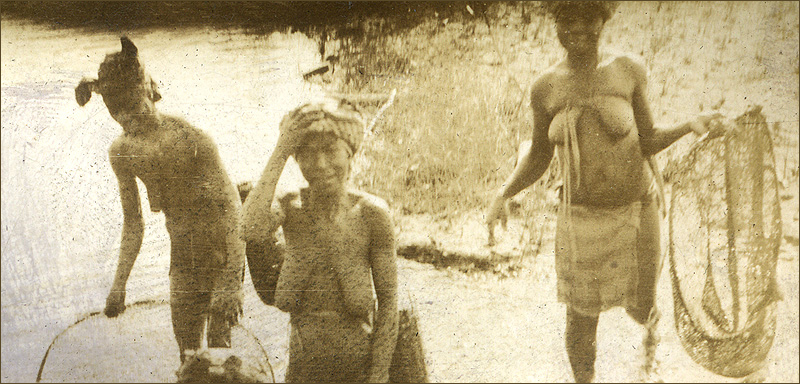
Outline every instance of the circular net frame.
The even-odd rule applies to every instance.
[[[776,268],[781,237],[780,201],[773,154],[773,147],[767,123],[759,107],[753,107],[736,119],[721,123],[725,133],[714,139],[700,140],[677,165],[673,180],[669,216],[670,240],[669,244],[670,272],[673,289],[676,331],[684,347],[693,360],[714,373],[730,377],[742,377],[761,369],[774,340],[776,324],[776,304],[780,296],[777,289]]]

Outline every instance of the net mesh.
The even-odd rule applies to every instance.
[[[776,302],[780,297],[776,284],[776,267],[781,237],[781,215],[772,144],[767,124],[760,107],[752,107],[734,120],[722,120],[717,128],[721,136],[701,139],[678,164],[674,175],[669,215],[670,238],[669,251],[675,313],[676,330],[684,347],[693,360],[715,373],[731,377],[741,377],[754,372],[762,367],[773,342],[776,324]]]

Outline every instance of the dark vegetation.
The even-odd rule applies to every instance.
[[[384,19],[391,25],[394,32],[415,27],[427,15],[435,13],[448,17],[462,13],[465,5],[471,4],[472,8],[480,11],[486,8],[485,3],[471,2],[418,2],[398,1],[386,2],[358,1],[352,2],[330,1],[111,1],[4,1],[0,10],[4,16],[23,18],[55,28],[86,28],[112,31],[138,28],[204,26],[223,28],[239,27],[260,33],[267,33],[288,28],[313,35],[325,33],[341,36],[363,33],[365,28],[358,26],[368,19]]]

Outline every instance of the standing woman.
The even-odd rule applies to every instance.
[[[360,114],[350,104],[331,101],[304,105],[287,114],[281,123],[278,143],[258,183],[246,199],[244,206],[243,232],[247,245],[248,262],[255,287],[264,302],[291,314],[290,358],[286,376],[286,382],[386,382],[398,332],[397,279],[394,227],[385,201],[377,197],[347,188],[351,159],[363,140],[364,124]],[[308,184],[307,188],[275,198],[276,185],[289,155],[294,156]],[[276,247],[277,231],[281,226],[287,248]]]
[[[640,61],[625,55],[608,55],[599,53],[598,44],[605,22],[612,16],[617,4],[613,2],[585,1],[554,2],[549,13],[555,20],[558,39],[568,55],[535,81],[530,95],[534,121],[531,150],[522,154],[512,174],[494,198],[487,217],[490,233],[496,224],[507,220],[506,201],[538,180],[549,166],[555,148],[558,154],[564,181],[557,223],[556,244],[557,295],[559,300],[567,305],[566,326],[566,347],[576,383],[593,381],[596,355],[596,331],[600,313],[614,306],[623,306],[633,319],[646,327],[646,371],[650,368],[657,342],[656,327],[659,316],[655,305],[657,281],[661,270],[660,231],[654,174],[647,160],[689,132],[704,133],[712,117],[700,117],[693,121],[676,127],[655,129],[648,101],[646,69]]]
[[[83,78],[75,90],[76,100],[83,107],[95,92],[100,94],[112,118],[120,124],[123,133],[110,145],[109,160],[117,179],[123,212],[123,226],[117,270],[103,312],[109,317],[116,317],[125,310],[127,282],[141,247],[145,230],[137,178],[145,185],[151,211],[164,213],[166,226],[170,239],[170,267],[169,272],[171,319],[182,363],[188,350],[197,350],[202,346],[205,333],[208,347],[231,347],[231,327],[237,324],[242,311],[242,284],[244,275],[245,249],[239,233],[241,205],[234,186],[225,170],[216,145],[210,136],[181,118],[160,113],[154,104],[161,99],[155,82],[147,74],[138,54],[138,48],[125,36],[120,38],[122,50],[108,55],[100,65],[97,79]]]

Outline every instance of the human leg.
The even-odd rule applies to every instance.
[[[568,306],[566,320],[566,330],[565,334],[566,348],[572,369],[574,378],[577,383],[587,383],[592,381],[594,377],[594,366],[596,358],[596,335],[599,316],[584,316]]]
[[[231,334],[232,326],[228,321],[222,320],[214,316],[209,316],[208,321],[207,340],[208,338],[208,347],[213,348],[231,348]]]
[[[643,203],[637,247],[638,257],[638,280],[635,307],[628,308],[628,312],[635,321],[644,326],[645,332],[643,339],[643,349],[644,355],[643,368],[644,380],[650,381],[657,372],[657,363],[655,358],[656,348],[660,342],[660,337],[658,331],[658,324],[660,316],[656,303],[658,280],[660,276],[662,265],[662,258],[660,246],[660,226],[657,203],[654,199]]]
[[[235,299],[236,291],[241,291],[241,281],[243,275],[241,270],[230,268],[225,266],[218,268],[212,268],[204,269],[205,273],[199,273],[198,278],[205,281],[205,287],[204,291],[209,292],[209,300],[206,304],[208,324],[207,333],[208,348],[231,348],[231,330],[237,319],[229,317],[232,312],[241,312],[241,310],[230,307],[237,304],[241,307],[241,302]],[[218,249],[211,252],[223,252]],[[213,258],[219,257],[213,254]]]
[[[202,290],[198,290],[193,281],[193,277],[189,273],[170,271],[170,296],[171,316],[174,334],[180,351],[181,362],[185,361],[185,350],[198,350],[201,346],[206,317],[206,311],[210,297],[209,292]]]

